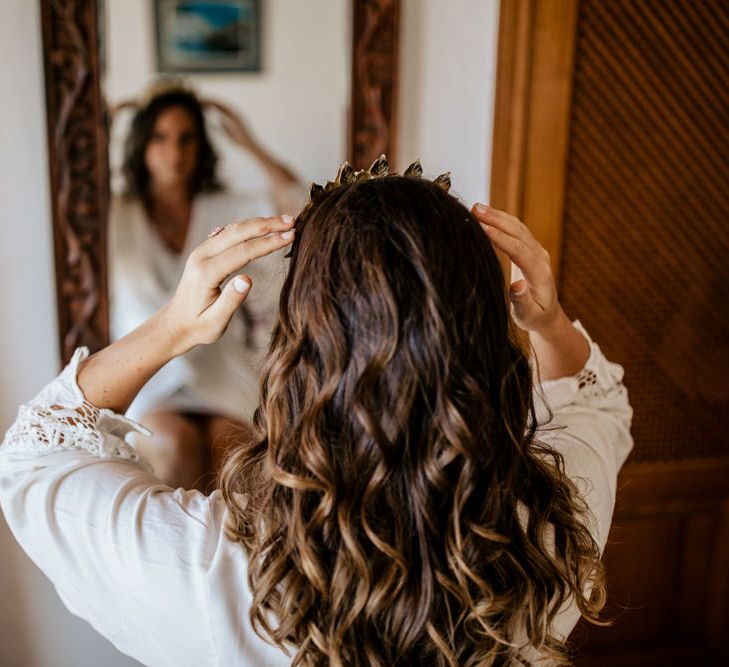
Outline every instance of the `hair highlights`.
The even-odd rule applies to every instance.
[[[586,618],[596,620],[603,590],[598,549],[579,516],[583,509],[556,453],[537,441],[530,364],[512,335],[500,266],[488,239],[462,204],[431,183],[409,177],[390,176],[334,189],[301,214],[255,419],[257,438],[234,451],[223,470],[221,488],[233,518],[232,533],[250,555],[249,581],[253,596],[251,620],[261,636],[295,651],[294,665],[462,665],[507,664],[534,648],[563,660],[566,648],[549,630],[558,609],[572,595]]]

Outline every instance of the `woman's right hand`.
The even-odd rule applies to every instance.
[[[226,105],[211,99],[206,99],[201,101],[203,108],[207,109],[212,108],[220,114],[221,126],[230,139],[242,147],[255,153],[258,149],[258,146],[246,124],[242,116],[230,107]]]
[[[564,313],[558,300],[548,252],[538,243],[526,225],[516,218],[506,213],[482,204],[475,204],[471,210],[472,215],[479,221],[495,247],[507,254],[512,262],[512,279],[518,271],[524,277],[511,283],[510,296],[513,317],[517,325],[526,331],[537,332],[544,330],[560,319]]]
[[[238,275],[223,285],[229,276],[236,274],[250,262],[290,244],[294,237],[293,218],[288,215],[266,218],[254,218],[230,224],[198,246],[190,255],[174,296],[170,302],[133,331],[93,355],[79,367],[78,384],[87,401],[98,407],[124,414],[139,391],[154,374],[170,360],[200,344],[213,343],[222,335],[235,312],[245,299],[252,285],[250,277]]]
[[[175,342],[175,354],[181,354],[200,344],[214,343],[223,334],[233,315],[246,298],[252,283],[251,277],[238,275],[221,287],[228,277],[239,272],[251,261],[271,253],[291,243],[294,235],[293,219],[290,215],[264,218],[254,218],[230,224],[206,240],[190,254],[175,294],[170,302],[161,313],[165,326]]]

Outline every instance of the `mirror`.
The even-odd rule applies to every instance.
[[[332,179],[332,169],[346,158],[351,53],[349,4],[325,0],[303,3],[220,0],[193,3],[188,0],[103,0],[104,68],[101,90],[109,109],[110,124],[108,150],[111,188],[107,246],[110,334],[116,340],[138,326],[171,299],[189,253],[219,227],[241,219],[285,213],[296,214],[306,202],[308,182]],[[194,440],[220,441],[231,421],[248,424],[258,401],[258,377],[267,350],[285,270],[284,252],[255,261],[244,270],[255,286],[217,345],[199,347],[167,365],[141,390],[127,414],[151,427],[158,440],[170,434],[176,444],[186,431]],[[199,471],[189,476],[188,486],[198,484]]]
[[[50,183],[54,238],[60,357],[65,364],[80,344],[96,351],[109,342],[109,318],[107,297],[106,224],[109,188],[109,150],[113,169],[119,167],[119,136],[123,136],[123,118],[113,125],[111,147],[107,146],[107,96],[112,102],[137,97],[154,77],[156,65],[153,37],[153,4],[144,0],[119,1],[112,5],[75,0],[41,0]],[[353,0],[349,3],[334,3],[324,0],[293,4],[279,0],[261,0],[261,74],[202,74],[190,77],[203,93],[214,92],[245,114],[256,137],[273,154],[285,159],[301,180],[330,178],[331,167],[345,154],[354,165],[368,164],[381,152],[394,155],[399,31],[399,0]],[[255,175],[255,162],[233,147],[223,147],[222,173],[253,187],[262,183]],[[272,104],[271,89],[264,94],[265,82],[287,64],[295,67],[308,52],[315,69],[299,69],[300,77],[289,81],[285,99]],[[131,30],[119,38],[106,35],[105,25],[126,20]],[[273,34],[279,24],[296,33],[288,39]],[[322,81],[329,82],[329,102],[324,101]],[[237,96],[243,88],[248,95],[245,105]],[[320,27],[323,23],[330,27],[325,36]],[[114,186],[120,187],[117,171]]]
[[[305,199],[307,181],[327,181],[345,156],[356,166],[367,165],[382,151],[393,157],[399,10],[399,0],[353,0],[352,5],[324,0],[293,4],[279,0],[179,0],[82,2],[41,0],[59,319],[63,362],[82,344],[96,350],[135,327],[170,299],[188,253],[218,227],[237,219],[298,210]],[[155,398],[132,408],[130,414],[161,432],[160,426],[145,418],[156,406],[194,416],[193,429],[204,428],[207,441],[221,440],[213,416],[245,426],[257,401],[258,374],[267,344],[283,273],[283,262],[271,260],[246,267],[256,286],[230,326],[230,345],[209,346],[216,354],[200,348],[168,365],[148,386]],[[175,74],[176,103],[158,106],[160,73]],[[210,145],[220,157],[213,172]],[[140,126],[134,118],[142,112],[148,117]],[[164,93],[171,93],[167,77]]]
[[[174,0],[104,0],[102,23],[105,27],[105,64],[101,90],[111,110],[121,103],[137,101],[159,77],[179,77],[203,100],[222,104],[240,117],[257,145],[300,177],[301,181],[329,179],[332,166],[347,158],[347,113],[350,97],[351,9],[348,3],[319,0],[303,3],[244,0],[219,0],[209,3]],[[209,105],[205,109],[211,142],[219,155],[218,175],[227,188],[237,193],[262,193],[270,186],[260,160],[247,148],[238,144],[224,131],[222,115]],[[231,66],[220,54],[245,50],[242,37],[218,47],[215,41],[221,33],[245,27],[248,39],[257,41],[260,69],[252,71],[226,69]],[[128,132],[133,109],[126,108],[113,114],[110,134],[109,151],[113,191],[121,188],[120,171],[124,139]],[[174,62],[174,53],[183,54]]]

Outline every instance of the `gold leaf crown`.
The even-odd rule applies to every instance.
[[[180,93],[191,96],[197,99],[196,93],[181,77],[169,76],[160,79],[149,85],[139,97],[137,101],[137,108],[144,109],[153,101],[161,96],[173,93]]]
[[[397,175],[397,172],[390,172],[386,156],[383,154],[377,158],[367,170],[355,171],[351,165],[346,161],[340,166],[334,181],[329,181],[323,186],[312,182],[309,188],[309,199],[307,205],[311,204],[322,194],[342,186],[348,185],[356,182]],[[423,171],[420,161],[416,160],[403,172],[403,176],[421,178]],[[451,186],[450,171],[438,176],[433,183],[448,193]]]
[[[389,176],[397,176],[397,172],[389,172],[389,166],[386,157],[383,153],[367,170],[356,170],[346,161],[340,165],[335,181],[329,181],[323,186],[312,182],[309,187],[309,198],[307,203],[299,214],[299,217],[306,211],[325,193],[340,187],[367,180]],[[431,182],[448,193],[451,186],[450,171],[440,175]],[[403,172],[403,176],[421,178],[423,171],[420,161],[416,160]],[[284,257],[291,257],[297,244],[297,239]]]

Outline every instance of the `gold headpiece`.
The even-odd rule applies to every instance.
[[[394,172],[389,173],[389,165],[384,154],[373,162],[369,169],[357,171],[346,161],[340,166],[334,181],[329,181],[323,186],[311,182],[309,189],[309,200],[307,205],[313,203],[321,194],[342,186],[361,181],[384,177],[389,175],[394,176],[398,174]],[[420,178],[423,172],[420,161],[416,160],[404,171],[403,176],[408,176]],[[451,186],[450,172],[446,172],[435,179],[433,183],[448,192]]]
[[[351,165],[346,161],[340,166],[334,181],[329,181],[323,186],[311,182],[309,189],[309,199],[300,215],[310,208],[322,194],[331,190],[357,182],[390,176],[398,176],[395,172],[389,173],[389,165],[384,153],[366,170],[355,171]],[[403,173],[403,176],[408,176],[418,178],[422,176],[423,171],[419,160],[415,160]],[[451,186],[450,171],[438,176],[433,183],[448,193]],[[293,244],[285,257],[291,257],[297,241]]]
[[[146,88],[137,101],[137,108],[144,109],[155,99],[163,95],[179,92],[196,97],[196,94],[192,88],[187,85],[183,78],[169,76],[158,80]]]

